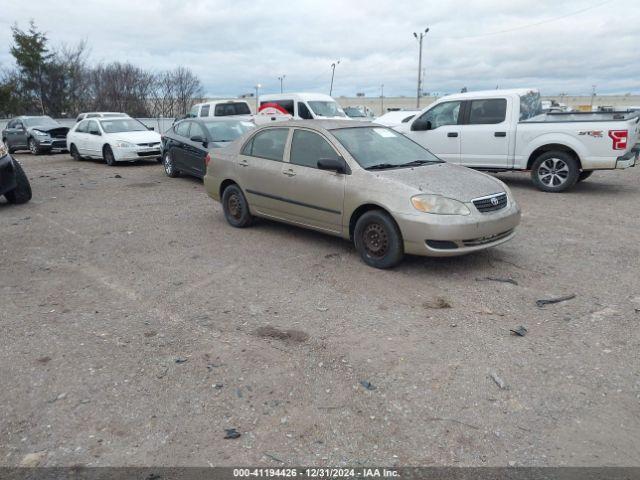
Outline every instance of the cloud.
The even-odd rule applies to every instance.
[[[414,95],[416,82],[418,45],[411,32],[430,27],[424,42],[424,90],[441,93],[457,91],[464,86],[473,89],[504,87],[537,87],[547,94],[567,93],[587,94],[595,84],[599,93],[640,93],[640,64],[637,60],[640,41],[640,7],[636,0],[584,1],[458,0],[448,2],[360,0],[301,0],[294,2],[267,1],[165,0],[134,2],[129,0],[91,1],[66,1],[64,8],[54,8],[43,0],[24,2],[9,0],[0,19],[0,45],[8,46],[0,54],[0,65],[9,65],[10,25],[15,21],[24,28],[31,17],[48,34],[52,44],[72,44],[86,38],[91,45],[91,62],[129,61],[149,69],[160,70],[184,64],[197,72],[210,95],[234,95],[252,91],[255,84],[262,83],[264,93],[279,90],[278,76],[286,74],[286,90],[328,91],[331,74],[330,64],[339,59],[333,94],[353,96],[357,91],[377,96],[383,83],[386,95]]]

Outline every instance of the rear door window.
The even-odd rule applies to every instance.
[[[288,135],[288,129],[284,128],[271,128],[257,133],[243,149],[242,154],[257,157],[278,161],[283,161],[285,147]]]
[[[294,132],[291,146],[290,159],[290,163],[313,168],[317,168],[317,162],[321,159],[338,159],[339,157],[331,145],[319,134],[305,130],[296,129]]]
[[[502,123],[506,117],[506,113],[507,103],[506,99],[485,99],[481,100],[472,100],[470,103],[469,124],[495,124]]]
[[[210,105],[203,105],[200,111],[200,117],[208,117],[209,115],[210,109]]]
[[[247,103],[245,102],[234,102],[230,103],[224,103],[215,105],[214,115],[217,116],[246,115],[250,115],[251,112]]]

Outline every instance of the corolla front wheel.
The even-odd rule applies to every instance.
[[[402,261],[404,254],[403,243],[401,234],[395,222],[387,213],[380,210],[372,210],[362,215],[358,220],[355,226],[354,233],[354,240],[355,246],[363,261],[367,264],[373,267],[382,269],[391,268],[397,265]]]
[[[253,221],[253,217],[250,212],[248,203],[241,189],[236,185],[229,185],[224,191],[222,195],[222,204],[225,217],[229,224],[237,228],[244,228],[250,226]]]
[[[166,152],[163,158],[163,162],[164,168],[166,175],[172,178],[178,177],[180,173],[175,167],[170,152]]]

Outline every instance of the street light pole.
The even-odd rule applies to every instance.
[[[383,115],[384,113],[384,84],[381,84],[381,108],[380,115]]]
[[[257,83],[259,84],[256,84],[254,88],[255,88],[255,111],[256,115],[258,113],[259,103],[259,89],[261,88],[261,84]]]
[[[331,64],[332,72],[331,82],[330,89],[330,96],[332,95],[332,91],[334,79],[334,77],[336,65],[340,63],[340,60],[337,60],[337,61]]]
[[[286,75],[281,75],[283,76],[278,77],[278,79],[280,82],[280,88],[282,94],[283,92],[283,81],[286,77]]]
[[[429,32],[429,28],[427,28],[418,35],[417,33],[413,33],[414,37],[418,40],[419,44],[419,60],[418,71],[417,92],[417,109],[420,109],[421,84],[422,64],[422,49],[423,39],[425,35]]]

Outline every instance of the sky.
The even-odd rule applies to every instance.
[[[469,0],[465,1],[397,0],[291,0],[287,1],[203,0],[2,0],[0,15],[0,68],[12,66],[10,26],[16,23],[25,30],[31,18],[47,34],[52,45],[74,45],[85,38],[90,48],[89,62],[93,64],[126,61],[156,71],[187,65],[199,76],[208,96],[233,96],[254,91],[254,85],[261,84],[260,94],[280,92],[279,76],[284,75],[284,91],[330,92],[331,64],[336,62],[333,96],[379,95],[384,84],[384,96],[415,96],[418,71],[418,42],[412,34],[430,28],[423,41],[423,91],[440,94],[457,92],[465,86],[469,90],[524,87],[539,88],[544,95],[591,94],[593,84],[598,94],[629,93],[640,94],[640,0]]]

